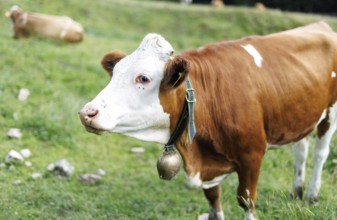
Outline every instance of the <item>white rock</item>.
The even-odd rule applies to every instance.
[[[5,163],[10,164],[19,162],[23,162],[24,160],[24,159],[21,155],[21,154],[14,150],[11,150],[7,155],[5,158],[5,162],[4,160]]]
[[[16,170],[16,168],[12,163],[8,168],[8,170],[12,171]]]
[[[17,128],[10,128],[7,133],[7,136],[10,138],[17,139],[21,139],[22,135],[21,130]]]
[[[132,148],[131,151],[133,153],[144,153],[145,149],[140,147],[135,147],[137,148]]]
[[[42,174],[40,173],[33,173],[31,176],[33,180],[34,178],[34,180],[42,178]]]
[[[25,161],[24,163],[26,167],[31,167],[32,165],[33,164],[29,161]]]
[[[96,172],[97,175],[101,176],[105,176],[106,175],[106,171],[102,169],[98,169]]]
[[[12,183],[14,185],[20,185],[22,183],[21,180],[17,180]]]
[[[21,89],[20,90],[18,95],[18,99],[21,101],[26,101],[29,95],[30,95],[30,91],[28,89],[24,88],[23,88]]]
[[[97,174],[82,174],[81,176],[80,174],[79,180],[84,183],[90,185],[92,185],[97,183],[101,180],[101,176]]]
[[[49,164],[47,167],[47,171],[52,172],[55,168],[55,164],[53,163]]]
[[[28,149],[22,149],[20,152],[21,155],[25,158],[27,158],[31,156],[31,151]]]
[[[14,113],[13,114],[13,118],[14,120],[18,120],[19,118],[18,114],[16,112]]]
[[[52,164],[48,165],[47,170],[54,173],[55,174],[59,176],[69,177],[73,174],[74,170],[74,168],[67,160],[63,159]]]

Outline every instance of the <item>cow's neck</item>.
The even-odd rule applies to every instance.
[[[177,89],[166,92],[161,93],[160,96],[161,103],[164,109],[164,111],[170,113],[170,133],[172,134],[175,130],[179,122],[179,118],[184,110],[184,104],[186,100],[186,92],[187,88],[184,82]],[[178,151],[182,158],[184,163],[184,168],[187,173],[189,173],[190,161],[188,153],[190,144],[188,136],[188,131],[187,124],[185,124],[184,128],[178,138],[174,143],[175,147]]]
[[[196,100],[194,94],[194,90],[189,79],[187,79],[186,82],[186,94],[185,99],[183,103],[183,108],[181,112],[178,120],[174,129],[171,133],[171,134],[170,138],[165,146],[167,148],[173,148],[174,145],[181,137],[187,126],[188,130],[188,136],[190,144],[192,142],[195,135],[196,131],[194,123],[194,104]]]

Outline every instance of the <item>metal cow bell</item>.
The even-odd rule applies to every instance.
[[[179,155],[175,150],[174,152],[173,146],[166,146],[162,156],[159,157],[157,161],[157,167],[158,173],[160,178],[166,180],[171,180],[175,178],[179,172],[180,168],[180,159]]]

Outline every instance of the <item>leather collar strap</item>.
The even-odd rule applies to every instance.
[[[175,129],[171,135],[170,139],[169,140],[165,145],[165,151],[169,151],[173,150],[174,145],[176,141],[180,138],[186,127],[188,124],[188,132],[189,142],[192,143],[192,141],[196,133],[196,130],[194,120],[194,104],[196,101],[194,93],[194,90],[188,78],[186,81],[186,93],[185,100],[182,112],[179,119]]]

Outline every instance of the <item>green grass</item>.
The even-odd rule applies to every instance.
[[[16,3],[26,10],[61,15],[66,14],[83,24],[86,32],[85,40],[81,44],[70,45],[57,41],[35,38],[13,40],[9,21],[4,17],[0,18],[0,156],[4,157],[10,149],[29,148],[33,154],[29,160],[33,163],[33,167],[16,166],[16,170],[0,169],[0,219],[70,219],[74,220],[95,219],[195,219],[198,214],[208,211],[208,205],[201,190],[191,189],[186,184],[184,174],[180,172],[178,179],[171,182],[162,181],[157,177],[156,160],[161,153],[163,147],[153,143],[147,143],[115,134],[103,136],[96,136],[85,131],[78,118],[77,112],[85,103],[91,99],[108,83],[109,79],[99,64],[101,58],[107,51],[118,48],[130,53],[136,48],[145,34],[151,32],[158,32],[171,42],[177,52],[191,48],[196,48],[206,43],[227,39],[234,39],[249,35],[270,33],[287,29],[323,19],[327,21],[337,30],[337,20],[333,18],[290,13],[273,10],[262,13],[254,9],[229,7],[219,10],[206,6],[182,6],[178,4],[161,2],[102,0],[91,1],[71,0],[45,1],[1,0],[1,13]],[[288,199],[293,173],[290,149],[271,151],[267,154],[263,164],[258,190],[257,214],[261,220],[280,219],[335,219],[337,215],[337,173],[336,165],[332,161],[337,158],[337,141],[335,138],[331,147],[331,154],[324,172],[320,204],[312,208],[302,201],[292,201]],[[237,176],[233,173],[223,184],[222,198],[224,211],[227,219],[243,219],[243,213],[237,204],[235,194],[237,183]],[[63,158],[68,159],[75,167],[75,174],[69,179],[61,180],[45,172],[48,164]],[[97,171],[98,167],[104,169],[108,172],[100,184],[92,186],[83,185],[78,180],[79,174]],[[7,129],[14,127],[22,129],[23,135],[22,140],[11,140],[6,137]],[[19,102],[17,97],[19,89],[25,87],[31,91],[31,95],[26,102]],[[130,152],[131,147],[145,147],[145,154],[135,155]],[[44,173],[44,179],[32,180],[30,176],[35,172]],[[312,160],[309,160],[307,174],[311,174]],[[17,186],[11,184],[18,179],[23,183]],[[14,112],[18,117],[17,121],[13,116]]]

